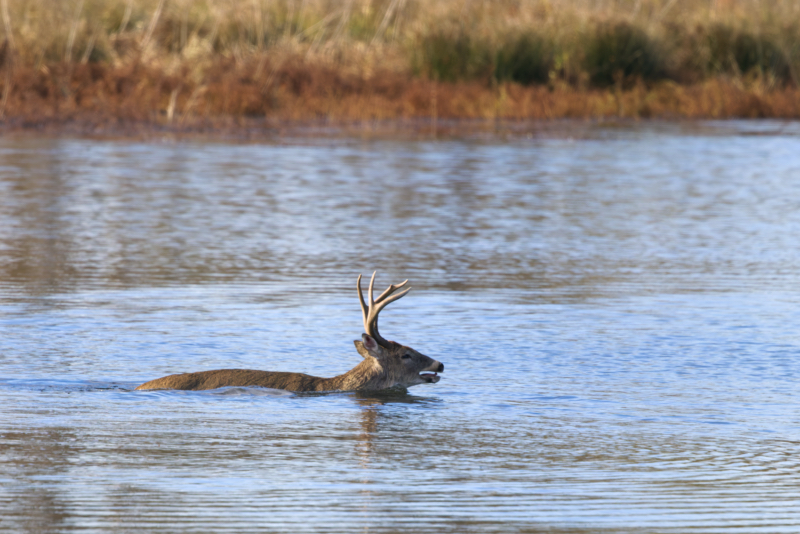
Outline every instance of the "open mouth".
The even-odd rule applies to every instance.
[[[419,375],[422,380],[428,383],[437,383],[440,379],[441,377],[436,373],[422,373]]]

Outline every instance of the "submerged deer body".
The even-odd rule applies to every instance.
[[[203,390],[234,386],[242,387],[255,386],[301,392],[322,391],[378,390],[399,387],[408,387],[424,383],[436,383],[440,378],[437,373],[444,370],[443,364],[424,355],[409,347],[383,339],[378,330],[378,315],[384,307],[407,294],[410,288],[398,293],[392,294],[406,284],[407,280],[399,284],[393,284],[377,298],[373,300],[373,289],[375,277],[373,272],[368,291],[369,306],[364,300],[361,288],[361,278],[359,274],[357,286],[365,330],[361,340],[354,341],[357,350],[364,360],[348,372],[331,378],[316,377],[300,373],[234,369],[225,369],[172,375],[150,381],[138,386],[136,390],[169,389],[192,390]]]

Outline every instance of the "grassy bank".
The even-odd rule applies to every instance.
[[[800,4],[791,1],[715,0],[700,2],[685,0],[528,0],[480,2],[397,0],[239,0],[224,2],[205,0],[0,0],[2,23],[0,57],[0,112],[5,120],[31,124],[74,120],[151,122],[184,125],[249,118],[358,120],[430,117],[435,118],[684,117],[800,117]]]

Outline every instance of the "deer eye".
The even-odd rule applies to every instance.
[[[401,358],[404,359],[412,358],[411,357],[411,355],[409,354],[403,354]]]

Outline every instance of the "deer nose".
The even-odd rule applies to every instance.
[[[444,365],[440,363],[436,371],[437,372],[443,372],[444,368]]]

